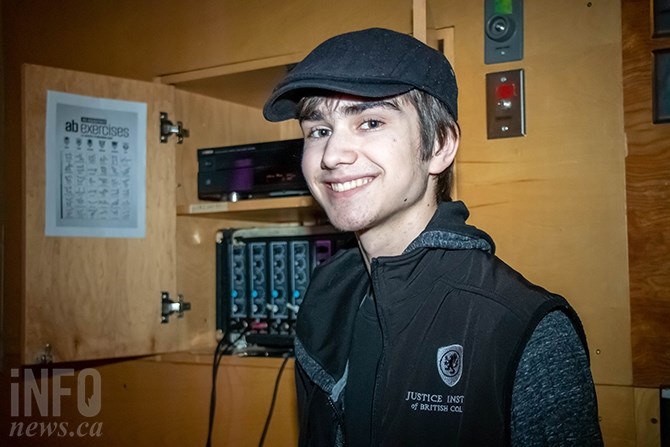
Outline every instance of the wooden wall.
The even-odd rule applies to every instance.
[[[430,2],[434,28],[455,25],[455,67],[460,86],[459,119],[464,134],[457,160],[458,195],[471,207],[473,223],[492,233],[501,257],[533,281],[566,297],[575,307],[583,320],[592,354],[592,369],[597,384],[632,385],[629,330],[612,331],[613,327],[626,328],[630,326],[628,296],[624,166],[625,149],[621,68],[620,10],[618,0],[595,2],[525,2],[525,52],[523,60],[486,66],[483,56],[483,4],[479,2]],[[486,140],[485,73],[524,68],[526,81],[526,111],[527,133],[526,137]],[[568,17],[569,32],[565,29]]]
[[[624,0],[622,4],[623,34],[626,38],[623,47],[625,126],[628,143],[628,155],[626,160],[627,206],[630,272],[633,368],[634,382],[637,386],[657,387],[670,386],[670,284],[670,123],[653,125],[652,100],[652,50],[670,48],[670,37],[652,38],[650,0]]]
[[[11,447],[48,446],[52,447],[169,446],[204,446],[207,438],[209,404],[212,375],[211,356],[187,355],[91,363],[84,365],[54,365],[48,380],[36,382],[40,389],[54,390],[54,376],[58,376],[58,387],[72,393],[60,398],[60,415],[55,415],[51,400],[43,418],[34,400],[31,408],[32,416],[11,417],[7,396],[12,385],[19,386],[20,415],[25,413],[23,400],[24,384],[18,379],[0,375],[0,385],[3,391],[3,401],[0,407],[0,445]],[[226,357],[222,362],[217,381],[217,405],[215,422],[212,436],[213,446],[251,447],[259,445],[282,359],[263,359]],[[291,359],[287,364],[280,379],[275,408],[264,446],[291,447],[297,445],[297,422],[293,364]],[[92,417],[84,417],[79,413],[77,379],[82,366],[96,369],[101,377],[100,412]],[[48,436],[40,429],[42,423],[66,424],[66,431]],[[31,423],[36,424],[31,437],[26,434]],[[35,367],[33,376],[39,378],[42,370]],[[75,368],[75,372],[61,371],[57,368]],[[89,396],[93,398],[91,381],[89,379]]]
[[[455,26],[455,66],[460,85],[459,120],[463,129],[463,140],[457,160],[458,196],[470,205],[473,222],[491,233],[498,244],[498,254],[530,279],[567,297],[581,315],[589,341],[592,365],[600,407],[601,426],[608,446],[658,445],[658,389],[635,388],[632,371],[626,206],[626,140],[623,121],[623,101],[621,11],[619,1],[567,2],[525,2],[525,55],[522,61],[491,65],[483,64],[482,5],[476,2],[428,2],[433,17],[428,27]],[[486,140],[484,81],[486,73],[517,68],[525,69],[527,136],[500,140]]]
[[[575,305],[586,326],[601,409],[601,419],[608,446],[632,446],[659,427],[650,422],[659,412],[648,391],[634,388],[631,350],[628,269],[628,246],[626,220],[626,168],[631,169],[625,158],[623,66],[621,51],[621,3],[617,0],[526,2],[526,53],[523,61],[490,66],[483,64],[483,2],[429,0],[427,6],[429,28],[455,27],[455,65],[461,89],[459,105],[463,139],[457,162],[458,196],[471,206],[472,222],[491,233],[497,243],[499,255],[531,280],[564,295]],[[2,0],[6,80],[7,134],[1,149],[6,160],[4,189],[7,199],[7,256],[4,313],[20,316],[24,277],[22,244],[23,210],[20,145],[20,65],[25,62],[145,80],[168,74],[304,51],[330,35],[369,26],[383,26],[410,33],[412,26],[412,0],[342,0],[334,11],[328,2],[298,0],[281,4],[268,0],[229,1],[203,0],[196,7],[182,0],[169,0],[158,9],[148,2],[121,0],[115,2]],[[194,353],[184,362],[167,357],[158,362],[130,359],[97,365],[113,392],[105,396],[105,423],[115,428],[104,441],[121,445],[136,437],[139,445],[170,445],[201,444],[208,385],[207,365]],[[487,141],[484,103],[485,73],[519,67],[526,71],[527,137]],[[218,414],[236,445],[255,445],[262,414],[239,413],[227,406],[225,414]],[[199,218],[183,218],[178,225],[178,243],[186,253],[209,257],[211,250],[192,246],[201,225]],[[231,383],[218,404],[239,398],[234,385],[248,386],[247,371],[234,365],[220,379]],[[277,369],[272,362],[262,374],[264,387],[252,400],[256,413],[266,410],[268,387]],[[21,331],[16,319],[7,318],[12,327],[2,336],[9,351],[18,351]],[[150,436],[158,426],[179,424],[184,417],[187,423],[171,436]],[[295,429],[281,429],[286,445],[294,443]],[[177,272],[191,284],[197,282],[197,271]],[[293,414],[295,404],[290,400],[280,403],[287,414]],[[121,384],[137,392],[126,392],[114,387]],[[285,384],[282,392],[292,393],[291,383]],[[633,295],[638,283],[631,277]],[[281,135],[292,133],[284,126]],[[177,380],[168,380],[172,370]]]

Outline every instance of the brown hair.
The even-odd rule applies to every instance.
[[[443,103],[431,95],[418,89],[414,89],[403,95],[415,108],[418,114],[421,139],[421,154],[422,160],[427,161],[432,157],[435,141],[440,147],[451,138],[458,139],[460,135],[460,128],[457,122]],[[453,162],[447,169],[437,176],[436,197],[436,202],[451,201],[451,191],[453,179]]]

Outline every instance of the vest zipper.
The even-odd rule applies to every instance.
[[[377,437],[381,427],[381,420],[377,413],[379,411],[381,396],[381,392],[384,388],[384,381],[385,374],[383,374],[385,367],[386,348],[387,344],[385,326],[375,291],[379,289],[377,286],[378,270],[378,261],[372,258],[371,267],[371,271],[372,295],[375,308],[379,322],[382,339],[382,347],[378,363],[373,392],[373,399],[371,419],[372,422],[370,442],[371,446],[376,446],[378,443]]]
[[[344,445],[343,440],[343,422],[342,415],[330,396],[328,396],[327,401],[336,417],[337,421],[337,424],[335,428],[336,432],[335,433],[336,447],[340,447]],[[338,444],[338,440],[343,441],[339,443]]]

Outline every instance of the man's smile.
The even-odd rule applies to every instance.
[[[331,189],[336,192],[343,192],[357,188],[369,183],[374,179],[370,177],[364,177],[366,178],[361,178],[353,180],[340,183],[332,182],[328,184]]]

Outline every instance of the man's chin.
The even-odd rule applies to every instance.
[[[371,223],[375,221],[374,217],[371,214],[369,209],[358,207],[352,207],[352,203],[343,203],[339,204],[328,203],[320,205],[325,212],[331,225],[340,231],[353,232],[357,233],[370,227]]]
[[[352,232],[357,234],[361,234],[365,232],[369,227],[369,226],[361,222],[357,222],[348,220],[338,219],[334,219],[329,216],[329,221],[331,225],[335,228],[340,231],[347,232]]]

